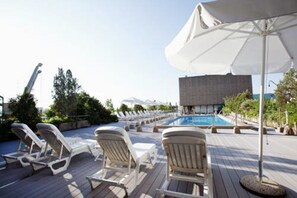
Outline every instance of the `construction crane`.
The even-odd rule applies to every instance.
[[[27,85],[24,90],[24,94],[27,93],[31,93],[31,91],[33,87],[39,73],[41,73],[41,70],[39,70],[42,65],[42,63],[39,63],[35,68]]]

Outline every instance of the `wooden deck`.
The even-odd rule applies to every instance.
[[[76,197],[123,197],[125,194],[121,188],[102,184],[93,191],[85,177],[96,172],[100,169],[101,161],[94,161],[94,157],[90,154],[86,153],[74,157],[67,171],[53,176],[47,168],[32,175],[32,171],[31,167],[22,168],[19,164],[11,164],[4,170],[0,170],[0,196],[3,197]],[[248,192],[241,187],[239,181],[242,176],[250,174],[257,175],[258,143],[258,136],[256,131],[246,129],[240,134],[233,134],[231,129],[219,129],[217,134],[211,134],[207,131],[208,148],[211,154],[213,175],[214,175],[214,196],[218,198],[233,198],[240,197],[249,198],[258,197]],[[286,187],[287,197],[297,197],[297,136],[286,136],[272,131],[268,131],[268,135],[264,137],[264,175],[276,181]],[[156,144],[159,150],[158,160],[154,167],[148,166],[142,166],[140,172],[140,178],[137,186],[130,197],[157,197],[156,189],[160,188],[165,178],[165,157],[161,145],[161,133],[152,133],[152,126],[144,126],[142,132],[129,131],[132,142],[152,142]],[[173,182],[169,185],[171,189],[196,194],[199,190],[197,186],[188,182]],[[89,138],[93,136],[93,132],[96,127],[82,129],[63,133],[68,136],[80,134],[80,136]]]

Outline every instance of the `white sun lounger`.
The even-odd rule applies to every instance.
[[[131,141],[127,133],[124,129],[117,127],[102,127],[98,128],[95,132],[96,138],[103,151],[103,165],[101,170],[91,176],[88,176],[87,179],[90,183],[92,189],[94,189],[103,182],[116,186],[124,188],[127,196],[133,191],[137,184],[139,170],[140,164],[147,162],[153,165],[155,164],[157,154],[156,145],[149,143],[137,143],[132,145]],[[116,180],[105,178],[108,170],[114,171],[122,173],[123,177],[121,177]],[[128,188],[126,185],[126,181],[129,181],[130,178],[132,178],[132,186]]]
[[[211,162],[210,161],[210,156],[207,151],[206,138],[204,130],[198,128],[188,127],[176,128],[169,128],[164,130],[162,134],[162,143],[165,153],[167,157],[167,166],[166,179],[161,189],[158,190],[161,196],[167,195],[177,197],[213,197]],[[191,182],[201,184],[203,187],[203,195],[197,196],[192,195],[184,193],[173,191],[168,190],[168,187],[171,180],[178,180]]]
[[[49,167],[54,175],[66,170],[68,167],[73,156],[86,152],[91,153],[95,149],[97,149],[96,144],[97,144],[95,140],[73,139],[70,141],[64,137],[60,131],[53,125],[44,123],[40,123],[36,125],[38,129],[39,134],[45,139],[46,143],[50,145],[53,151],[50,155],[46,155],[43,157],[30,162],[34,170],[37,170],[45,167]]]
[[[16,152],[11,153],[3,155],[1,156],[5,159],[6,163],[12,163],[18,161],[20,162],[23,167],[26,166],[30,165],[29,159],[38,159],[41,155],[46,150],[46,144],[38,138],[36,134],[25,124],[21,123],[13,123],[11,126],[11,130],[20,140],[18,148]]]

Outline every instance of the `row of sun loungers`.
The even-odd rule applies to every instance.
[[[20,138],[20,145],[17,152],[3,155],[4,159],[9,163],[13,161],[19,161],[24,166],[31,165],[35,171],[45,167],[49,167],[54,175],[66,170],[70,163],[72,157],[84,152],[93,153],[95,158],[99,158],[95,151],[102,150],[103,157],[101,170],[94,174],[86,177],[93,190],[102,183],[107,183],[114,186],[118,186],[124,189],[127,196],[131,193],[137,185],[140,164],[148,164],[153,167],[157,159],[157,149],[155,144],[149,143],[138,143],[132,144],[128,134],[123,128],[110,126],[100,127],[95,130],[95,136],[96,140],[90,140],[74,138],[67,139],[63,135],[54,125],[42,123],[37,124],[38,132],[43,139],[41,141],[32,130],[27,125],[14,123],[11,130]],[[179,180],[197,183],[203,186],[202,197],[212,197],[212,176],[210,158],[207,150],[205,132],[200,128],[183,128],[169,128],[164,130],[162,134],[162,142],[163,148],[167,157],[167,169],[165,182],[158,191],[160,196],[168,195],[178,197],[194,197],[190,195],[168,190],[168,187],[171,180]],[[109,171],[122,173],[122,177],[118,177],[114,180],[107,177]],[[132,179],[132,185],[126,186],[126,182]]]
[[[124,113],[120,111],[121,112],[117,112],[117,116],[120,121],[122,121],[126,122],[127,127],[126,130],[133,129],[137,127],[142,125],[147,124],[154,122],[156,122],[169,116],[170,115],[161,111],[141,111],[137,112],[133,111],[130,112],[128,111]]]
[[[97,141],[89,139],[71,138],[65,138],[59,130],[55,126],[51,124],[41,123],[37,124],[38,133],[45,139],[40,140],[36,134],[25,124],[19,123],[13,123],[11,127],[13,132],[20,138],[19,146],[16,152],[4,155],[3,156],[7,164],[11,163],[15,161],[19,161],[23,167],[26,166],[31,165],[35,171],[45,167],[49,167],[54,175],[66,170],[70,163],[71,158],[76,155],[82,153],[87,152],[91,153],[95,152]]]

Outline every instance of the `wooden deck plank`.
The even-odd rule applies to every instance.
[[[237,193],[237,196],[244,197],[250,197],[248,192],[242,188],[239,182],[241,174],[241,166],[238,164],[234,162],[238,160],[233,160],[236,159],[238,156],[238,152],[235,151],[238,149],[234,148],[235,152],[230,151],[231,149],[226,150],[224,151],[224,155],[226,155],[228,159],[228,166],[231,173],[232,171],[233,177],[230,178],[232,178],[232,182]],[[226,138],[222,140],[224,143],[228,143],[229,146],[232,142],[234,145],[233,138]],[[235,170],[236,169],[238,170]]]
[[[94,158],[89,154],[82,154],[73,158],[67,171],[54,176],[52,176],[49,170],[43,170],[30,176],[31,171],[30,167],[26,168],[22,168],[18,166],[10,166],[5,170],[0,170],[0,185],[4,185],[13,181],[15,182],[3,188],[0,187],[0,193],[1,197],[100,197],[124,197],[124,189],[104,184],[92,191],[86,177],[100,170],[101,165],[99,161],[94,162]],[[214,179],[214,197],[219,198],[237,197],[252,198],[257,198],[259,197],[246,191],[240,186],[239,181],[242,176],[249,174],[256,175],[258,170],[258,136],[257,132],[249,130],[242,130],[242,134],[233,134],[231,130],[227,129],[219,130],[217,134],[210,134],[208,129],[207,134],[208,147],[211,154]],[[297,197],[297,162],[296,158],[297,142],[297,136],[287,136],[269,131],[268,140],[269,145],[266,145],[266,139],[264,136],[264,174],[286,187],[288,198]],[[139,176],[138,185],[132,193],[130,197],[157,197],[156,188],[160,188],[165,179],[166,169],[164,152],[161,145],[161,133],[155,133],[147,132],[147,128],[143,127],[144,133],[129,132],[132,142],[151,142],[156,143],[159,150],[157,163],[154,167],[142,166]],[[198,187],[189,182],[172,182],[170,188],[180,191],[187,192],[198,193]],[[92,129],[83,129],[92,136],[94,127]],[[132,185],[130,180],[127,185]]]
[[[30,166],[22,167],[20,163],[16,162],[17,163],[12,163],[7,165],[6,169],[5,169],[1,171],[0,184],[0,188],[1,188],[12,183],[16,181],[21,180],[32,175],[33,172],[31,167]]]
[[[219,151],[215,148],[217,141],[215,138],[211,138],[211,140],[207,135],[208,149],[211,155],[211,159],[213,176],[213,190],[214,188],[213,196],[216,198],[224,198],[228,197],[226,189],[224,183],[222,175],[220,169],[220,165],[218,162],[219,155]],[[219,191],[219,195],[218,193]]]
[[[164,161],[158,157],[158,159],[154,167],[152,168],[147,176],[143,178],[140,179],[143,181],[139,184],[137,185],[140,186],[136,188],[131,194],[132,197],[139,197],[143,195],[145,196],[149,194],[149,191],[152,186],[155,182],[158,182],[157,177],[159,175],[163,175],[161,176],[165,178],[165,170]],[[162,180],[159,182],[163,182],[163,178]]]
[[[268,145],[264,144],[264,169],[263,173],[271,179],[275,180],[280,184],[286,187],[287,192],[289,196],[296,197],[296,192],[292,189],[296,188],[297,184],[297,178],[296,176],[297,172],[296,168],[297,162],[292,154],[293,152],[287,152],[285,155],[285,159],[282,157],[285,153],[276,152],[281,150],[284,151],[293,151],[297,149],[296,142],[296,137],[288,136],[271,136],[270,140]],[[279,144],[279,139],[286,138],[286,144]],[[291,140],[295,138],[295,143]],[[248,142],[247,145],[251,145]],[[288,149],[290,148],[296,148],[294,149]]]
[[[86,175],[90,174],[90,170],[94,170],[97,166],[99,167],[98,163],[100,163],[98,161],[94,162],[93,159],[95,159],[91,156],[90,155],[88,160],[84,160],[86,161],[86,163],[78,162],[82,165],[74,164],[79,166],[72,167],[69,171],[69,174],[63,174],[63,178],[65,179],[67,186],[67,188],[63,187],[60,187],[51,193],[50,197],[60,197],[58,196],[67,197],[74,197],[78,195],[76,194],[80,194],[80,191],[86,188],[90,188],[88,182],[85,177],[86,177]],[[85,168],[79,168],[83,166]],[[46,189],[47,188],[43,189],[46,190]]]
[[[229,148],[225,150],[225,155],[229,156],[228,157],[229,165],[231,167],[230,169],[236,176],[232,177],[232,181],[234,186],[234,188],[237,192],[238,197],[254,197],[254,195],[253,195],[248,192],[241,186],[239,182],[241,178],[249,173],[249,171],[253,171],[253,170],[243,167],[249,167],[250,164],[249,161],[250,160],[240,160],[244,154],[245,155],[247,159],[249,158],[252,159],[252,157],[245,149],[245,152],[242,151],[240,146],[241,145],[236,142],[236,133],[235,136],[231,137],[224,137],[221,141],[228,145]]]
[[[216,151],[218,152],[216,156],[217,156],[217,164],[222,175],[224,184],[228,197],[237,197],[237,193],[235,189],[234,188],[232,181],[232,176],[230,176],[229,170],[227,164],[227,157],[224,153],[223,150],[219,149]],[[218,139],[218,143],[222,143],[220,141],[222,140]]]
[[[15,195],[30,196],[34,195],[35,196],[41,196],[45,194],[43,193],[48,193],[48,196],[50,196],[60,188],[66,188],[68,183],[67,178],[63,178],[65,174],[67,175],[74,174],[76,170],[76,172],[81,173],[78,166],[82,166],[81,165],[80,161],[85,164],[87,158],[92,159],[93,159],[93,157],[87,154],[83,154],[82,156],[74,156],[77,157],[77,162],[73,164],[77,166],[73,166],[72,162],[71,164],[67,172],[67,173],[61,173],[57,175],[53,176],[52,175],[49,169],[44,169],[25,179],[21,181],[16,183],[12,188],[15,188],[14,193]],[[78,179],[82,176],[78,174]],[[7,188],[8,191],[11,188]],[[46,181],[47,182],[42,182],[42,181]],[[34,188],[31,187],[34,186]]]

